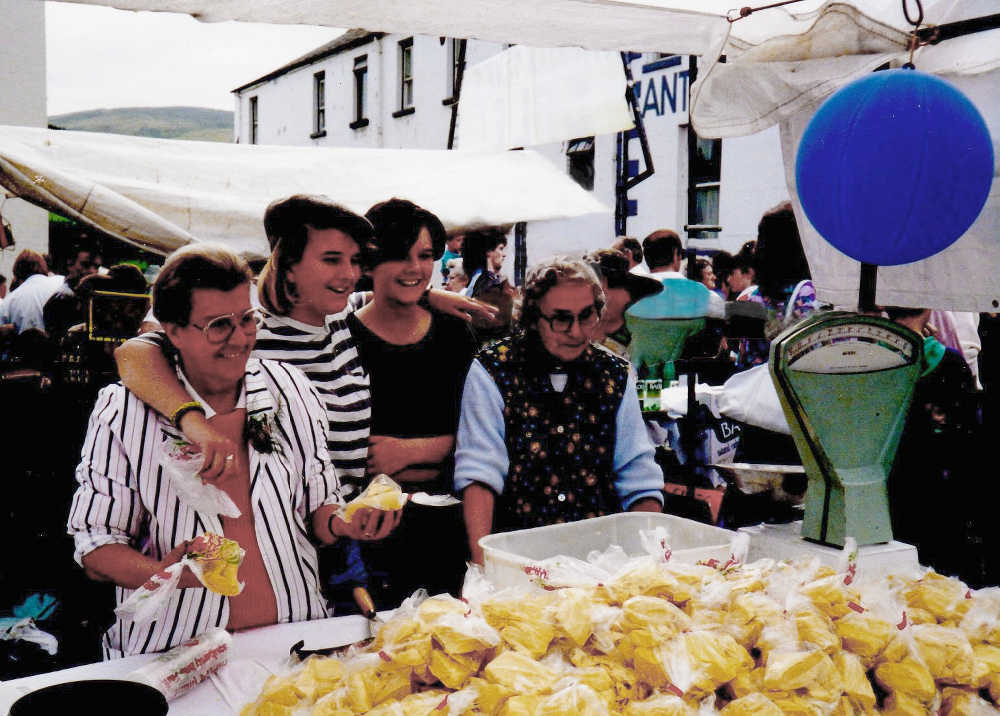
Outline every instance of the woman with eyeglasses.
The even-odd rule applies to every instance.
[[[481,351],[470,368],[464,388],[456,451],[455,488],[462,493],[464,518],[473,562],[483,563],[478,540],[491,532],[535,527],[625,511],[662,511],[663,477],[644,426],[629,363],[592,343],[605,302],[604,292],[595,271],[582,260],[555,256],[533,267],[527,275],[515,334]]]

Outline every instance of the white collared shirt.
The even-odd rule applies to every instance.
[[[319,582],[316,549],[311,540],[311,513],[324,504],[342,504],[340,484],[327,454],[325,411],[314,387],[299,370],[286,364],[249,358],[243,383],[248,419],[255,416],[271,420],[276,449],[263,454],[249,444],[250,488],[258,545],[275,594],[279,623],[328,617]],[[158,561],[176,546],[207,531],[223,533],[220,516],[194,510],[181,501],[163,471],[167,441],[181,437],[165,418],[152,411],[120,384],[104,387],[95,403],[76,476],[78,487],[69,513],[68,532],[74,536],[77,559],[106,544],[124,544]],[[228,599],[203,588],[178,590],[171,596],[163,617],[141,628],[126,618],[118,618],[103,638],[104,658],[163,651],[213,627],[227,625],[229,617]],[[133,591],[118,586],[115,597],[120,605]]]
[[[51,276],[36,274],[29,277],[13,291],[8,294],[0,307],[0,323],[13,323],[18,333],[31,329],[45,330],[43,314],[45,303],[65,286],[65,277],[57,275]]]

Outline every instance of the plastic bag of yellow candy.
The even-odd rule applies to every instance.
[[[351,522],[353,515],[360,509],[364,507],[387,511],[399,510],[405,505],[408,497],[402,490],[400,486],[387,475],[382,474],[375,477],[363,491],[343,508],[340,516],[346,522]]]
[[[582,683],[575,683],[567,686],[546,697],[538,705],[534,716],[611,716],[606,701],[591,687]]]
[[[680,697],[670,694],[655,694],[644,700],[638,701],[630,701],[626,706],[623,712],[623,716],[693,716],[698,712]]]
[[[964,632],[959,629],[939,625],[921,624],[911,628],[916,647],[916,651],[936,681],[949,684],[972,686],[976,680],[974,652]]]
[[[731,702],[724,707],[719,712],[721,716],[783,716],[783,711],[770,699],[762,693],[752,693]]]
[[[185,567],[189,567],[207,589],[223,596],[236,596],[242,591],[243,585],[237,578],[238,569],[243,560],[245,552],[237,542],[214,533],[207,532],[188,543],[185,556],[179,561],[154,574],[115,609],[117,615],[131,618],[138,625],[146,624],[158,618],[166,607],[171,595],[178,585]]]

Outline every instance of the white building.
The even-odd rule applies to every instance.
[[[236,98],[235,129],[237,141],[245,143],[386,148],[447,149],[460,44],[457,39],[350,31],[304,56],[234,90]],[[655,172],[630,190],[623,210],[627,234],[641,239],[656,228],[673,228],[699,251],[738,250],[745,241],[756,237],[756,225],[763,212],[787,197],[777,128],[749,137],[713,141],[698,139],[688,125],[688,102],[693,58],[672,55],[628,54],[639,112],[643,119]],[[631,177],[644,169],[640,143],[634,131],[623,135],[607,134],[533,148],[570,173],[612,212],[568,220],[529,223],[527,230],[527,264],[552,253],[578,251],[609,246],[616,234],[616,186],[622,171]],[[467,44],[465,61],[469,66],[504,50],[505,45],[471,40]],[[684,231],[694,225],[721,227],[718,231]]]
[[[0,0],[0,18],[3,18],[4,36],[0,46],[0,124],[40,127],[47,127],[45,32],[44,3],[19,0]],[[0,215],[10,223],[17,245],[0,252],[0,272],[11,281],[11,268],[16,255],[21,249],[30,248],[42,253],[48,252],[48,213],[17,198],[4,199],[0,188]]]

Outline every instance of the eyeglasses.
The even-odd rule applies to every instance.
[[[231,313],[215,317],[204,326],[199,326],[192,322],[190,325],[204,332],[207,342],[214,344],[220,344],[226,342],[234,333],[237,327],[246,335],[255,335],[257,329],[263,325],[263,318],[257,309],[252,308],[242,314]]]
[[[581,311],[578,315],[566,314],[557,314],[550,317],[539,312],[539,317],[547,321],[553,332],[562,333],[569,333],[572,329],[574,323],[578,323],[581,329],[584,330],[594,327],[600,320],[600,315],[598,307],[592,304]]]

